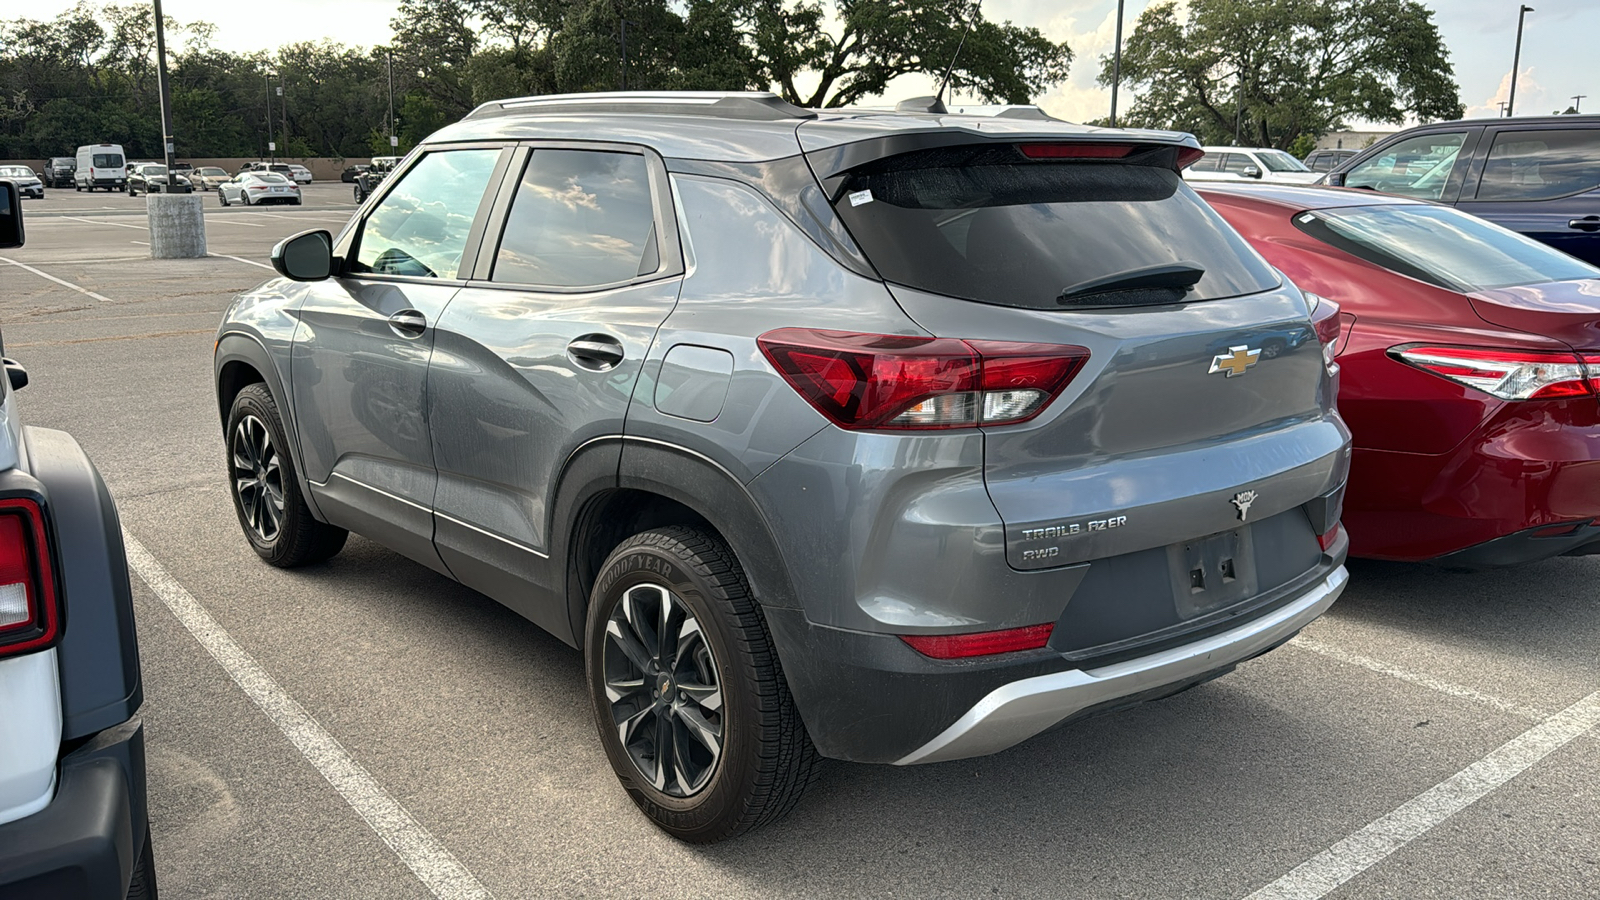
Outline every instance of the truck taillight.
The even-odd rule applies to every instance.
[[[1020,423],[1038,415],[1087,363],[1090,351],[1082,346],[887,335],[783,327],[757,338],[763,354],[799,394],[836,425],[848,429],[937,430]]]
[[[61,631],[61,616],[41,510],[34,501],[25,499],[0,499],[0,658],[15,656],[46,648],[55,642]]]

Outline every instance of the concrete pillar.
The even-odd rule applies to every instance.
[[[151,257],[155,259],[198,258],[207,256],[207,249],[202,200],[203,195],[198,193],[184,194],[152,193],[147,195],[147,211]]]

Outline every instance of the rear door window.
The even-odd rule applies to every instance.
[[[116,154],[94,154],[92,158],[92,166],[98,168],[117,168],[123,166],[124,162],[124,158],[120,155]]]
[[[637,153],[562,149],[536,149],[530,155],[511,206],[490,277],[490,281],[558,287],[595,287],[626,282],[658,271],[660,260],[656,242],[654,209],[646,159]]]
[[[1356,166],[1347,173],[1344,184],[1351,188],[1362,188],[1421,199],[1438,200],[1443,194],[1468,133],[1464,130],[1416,136],[1399,142],[1383,151],[1379,155]]]
[[[1170,168],[1172,150],[1163,148],[1128,157],[1128,162],[1101,160],[1030,160],[1013,146],[960,147],[907,153],[859,166],[847,175],[835,207],[866,256],[887,280],[925,291],[991,304],[1038,309],[1066,309],[1208,300],[1269,290],[1280,283],[1272,269]],[[1156,266],[1198,267],[1205,270],[1191,289],[1129,290],[1062,299],[1066,289]],[[1140,158],[1166,159],[1165,165],[1137,163]]]
[[[1199,172],[1215,172],[1220,170],[1220,155],[1208,153],[1190,167],[1190,171]]]
[[[1475,199],[1492,201],[1549,199],[1579,193],[1600,186],[1600,129],[1500,131],[1495,137],[1485,162]]]
[[[444,279],[457,279],[471,228],[501,151],[487,148],[442,151],[427,154],[411,167],[395,187],[386,194],[362,224],[352,271]],[[265,172],[259,177],[282,181],[282,176]]]
[[[1244,175],[1247,168],[1256,166],[1255,161],[1245,154],[1235,153],[1224,154],[1222,165],[1222,170],[1234,174]]]

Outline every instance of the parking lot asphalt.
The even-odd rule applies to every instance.
[[[1,254],[0,293],[5,352],[27,366],[33,383],[14,398],[25,423],[71,431],[103,470],[136,549],[134,587],[142,651],[154,842],[160,885],[167,898],[654,897],[1600,897],[1600,745],[1594,725],[1600,718],[1600,558],[1559,559],[1512,570],[1472,573],[1356,561],[1345,597],[1297,640],[1221,679],[1161,702],[1068,726],[994,757],[904,769],[834,763],[791,817],[723,846],[689,847],[660,834],[635,810],[604,763],[583,689],[580,654],[490,601],[359,537],[328,564],[287,572],[261,564],[241,537],[223,482],[223,440],[210,377],[213,334],[229,298],[272,274],[261,267],[273,242],[308,227],[337,230],[354,209],[348,184],[314,184],[303,208],[223,210],[206,194],[209,259],[150,261],[141,198],[56,190],[26,205],[28,246]]]

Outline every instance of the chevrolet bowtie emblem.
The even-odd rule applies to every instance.
[[[1209,368],[1208,374],[1215,374],[1219,372],[1226,372],[1226,378],[1244,374],[1247,369],[1257,363],[1261,352],[1259,349],[1251,349],[1244,345],[1230,347],[1228,353],[1219,354],[1214,357]]]

